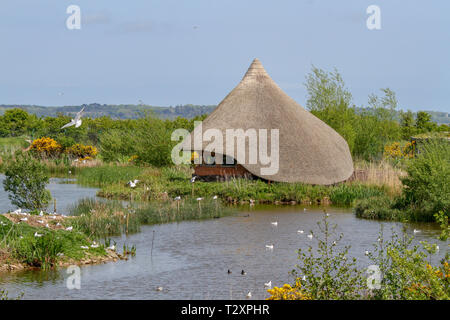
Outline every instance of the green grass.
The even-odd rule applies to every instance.
[[[126,184],[128,181],[136,179],[141,173],[143,170],[143,168],[134,166],[124,166],[105,165],[97,167],[89,167],[79,168],[76,173],[77,183],[84,185],[95,187],[102,187],[107,186],[111,184]]]
[[[84,233],[77,231],[55,230],[33,227],[23,223],[13,223],[5,217],[0,215],[0,247],[10,252],[13,258],[22,263],[35,267],[39,267],[45,269],[55,266],[58,261],[68,259],[74,259],[78,260],[86,256],[87,253],[99,256],[107,255],[103,245],[101,245],[97,248],[90,248],[91,241]],[[81,246],[89,246],[88,250],[81,249]],[[43,236],[39,237],[34,236],[36,232]]]
[[[74,228],[93,238],[102,238],[107,239],[107,237],[120,235],[124,233],[134,233],[139,231],[142,224],[157,224],[184,221],[185,220],[198,220],[218,218],[230,215],[234,213],[233,209],[222,205],[220,200],[204,199],[200,203],[196,200],[191,198],[183,199],[179,202],[170,200],[147,203],[136,203],[132,206],[125,207],[119,202],[104,202],[89,198],[80,200],[70,211],[72,215],[77,217],[70,221]]]
[[[91,238],[98,239],[107,239],[111,236],[118,236],[124,233],[134,233],[140,231],[140,222],[133,209],[124,208],[120,202],[115,202],[111,201],[105,202],[101,202],[89,198],[80,200],[80,201],[70,209],[70,215],[77,217],[73,219],[72,218],[71,223],[74,229],[86,234]]]
[[[333,205],[350,206],[358,199],[384,195],[388,192],[388,188],[379,186],[356,183],[329,186],[309,185],[298,183],[273,183],[269,184],[260,180],[234,179],[223,182],[203,182],[197,181],[193,186],[190,182],[191,173],[188,168],[176,167],[159,169],[149,168],[144,170],[136,177],[140,181],[136,188],[131,188],[122,182],[105,184],[98,193],[99,196],[111,199],[146,201],[159,200],[178,196],[189,197],[203,197],[207,198],[216,195],[222,199],[231,202],[247,201],[251,199],[266,203],[287,202],[294,201],[298,203],[317,204],[327,204],[331,202]]]

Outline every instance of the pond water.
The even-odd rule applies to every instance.
[[[55,271],[29,271],[11,274],[0,274],[0,287],[8,290],[11,297],[24,292],[24,299],[244,299],[248,291],[252,291],[252,299],[262,299],[268,296],[264,283],[272,280],[272,286],[280,286],[285,283],[292,283],[293,279],[289,274],[297,262],[297,250],[316,242],[306,237],[310,230],[318,231],[317,222],[323,218],[323,209],[298,206],[256,206],[252,208],[244,206],[233,216],[205,221],[191,221],[151,226],[143,226],[138,234],[114,238],[120,251],[123,243],[137,246],[137,255],[126,261],[81,267],[81,290],[68,290],[66,284],[68,276],[66,268]],[[357,219],[350,209],[327,208],[330,223],[338,225],[337,232],[344,232],[344,238],[339,246],[352,245],[348,255],[357,257],[362,268],[371,264],[363,252],[372,250],[372,245],[377,239],[382,224],[386,239],[392,229],[400,231],[403,224]],[[95,190],[68,184],[59,184],[49,188],[60,193],[60,206],[69,206],[82,197],[95,195]],[[414,228],[421,230],[414,241],[427,240],[439,244],[442,249],[446,245],[435,238],[440,232],[435,224],[405,224],[407,232],[412,235]],[[274,250],[265,249],[265,244],[274,244]],[[445,252],[441,252],[432,259],[436,262]],[[156,291],[157,286],[163,286],[163,291]],[[279,221],[277,226],[271,225],[272,221]],[[6,199],[4,195],[0,192],[0,199]],[[241,275],[241,270],[245,270],[247,275]],[[68,199],[64,199],[63,194],[67,194]],[[297,230],[305,230],[300,235]],[[229,268],[233,273],[227,274]]]
[[[51,178],[50,181],[46,188],[51,192],[52,198],[56,200],[56,213],[68,214],[70,207],[77,203],[81,199],[95,197],[97,189],[93,188],[82,187],[73,183],[67,183],[72,181],[71,179]],[[0,214],[18,209],[17,207],[11,204],[7,194],[3,188],[4,175],[0,175]],[[47,212],[54,212],[54,204],[52,200],[47,209]]]

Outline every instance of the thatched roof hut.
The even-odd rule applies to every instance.
[[[347,142],[334,130],[322,121],[303,108],[285,93],[269,76],[259,60],[255,59],[241,81],[223,100],[217,107],[202,123],[204,133],[208,129],[220,129],[225,137],[226,129],[279,129],[279,169],[276,174],[265,176],[260,173],[261,163],[253,164],[239,163],[247,170],[254,175],[271,181],[300,182],[311,184],[328,185],[343,181],[349,178],[353,172],[353,163]],[[184,143],[184,150],[201,152],[210,142],[203,142],[202,148],[194,148],[194,144]],[[224,152],[227,156],[235,158],[239,162],[240,156],[236,150],[231,154]],[[195,132],[191,132],[191,137],[193,142]]]

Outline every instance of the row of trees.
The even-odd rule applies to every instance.
[[[358,107],[353,104],[351,94],[346,87],[343,79],[337,70],[330,72],[314,67],[311,73],[307,75],[306,86],[308,95],[306,106],[310,111],[333,128],[347,140],[353,156],[367,160],[375,159],[382,156],[384,147],[387,143],[402,140],[409,140],[414,134],[436,131],[449,131],[448,125],[439,126],[431,120],[431,116],[425,112],[418,112],[416,118],[411,111],[397,111],[398,103],[395,93],[388,88],[382,89],[382,96],[370,95],[367,107]]]
[[[388,88],[382,90],[382,96],[370,95],[367,107],[358,107],[353,104],[351,94],[346,87],[343,79],[337,70],[330,72],[314,67],[305,82],[308,94],[306,106],[309,110],[333,128],[346,139],[354,157],[369,160],[381,158],[385,145],[396,141],[407,140],[412,136],[419,133],[438,131],[448,131],[448,125],[439,126],[431,120],[431,116],[425,112],[418,112],[416,116],[410,111],[397,111],[398,105],[395,93]],[[115,120],[106,116],[93,119],[84,117],[82,126],[78,128],[71,127],[63,130],[59,129],[71,119],[61,114],[56,117],[47,117],[39,118],[20,109],[9,109],[0,118],[0,137],[28,135],[33,139],[43,137],[53,138],[65,149],[78,143],[95,146],[100,150],[101,157],[106,161],[124,161],[131,158],[138,162],[162,166],[170,163],[170,154],[173,144],[170,140],[171,133],[178,128],[192,130],[194,121],[204,119],[206,115],[198,116],[190,120],[179,117],[173,120],[160,119],[149,113],[138,119]]]

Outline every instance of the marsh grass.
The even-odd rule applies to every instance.
[[[158,224],[174,222],[178,222],[186,220],[202,220],[206,219],[219,218],[233,214],[235,210],[232,208],[224,206],[217,200],[209,199],[205,199],[200,202],[194,199],[188,198],[181,201],[177,205],[177,201],[170,201],[155,203],[151,205],[146,205],[136,209],[136,214],[142,224]]]
[[[129,180],[133,180],[137,178],[143,170],[143,168],[134,166],[125,166],[105,165],[95,167],[85,167],[79,168],[76,171],[77,182],[82,185],[90,186],[95,187],[102,187],[117,183],[125,185]]]
[[[87,198],[81,200],[69,210],[70,214],[75,217],[71,222],[74,228],[86,234],[90,237],[96,239],[106,239],[111,236],[118,236],[124,233],[134,233],[140,231],[140,223],[133,209],[124,207],[120,202],[110,201],[97,201],[94,199]]]
[[[178,222],[186,220],[200,220],[224,217],[233,214],[235,210],[229,207],[223,206],[219,200],[205,199],[200,202],[190,198],[184,199],[178,202],[173,200],[161,201],[149,203],[145,203],[141,202],[126,206],[122,203],[117,201],[100,201],[88,198],[81,200],[74,206],[70,210],[71,215],[74,216],[70,223],[76,229],[94,238],[107,240],[109,236],[116,236],[126,233],[134,233],[140,231],[140,226],[144,224],[158,224],[174,222]]]
[[[190,168],[182,167],[162,168],[164,169],[147,168],[137,177],[140,181],[135,188],[131,188],[123,182],[104,185],[97,195],[110,199],[116,199],[142,201],[165,200],[179,196],[196,198],[197,197],[211,197],[215,195],[228,202],[235,202],[257,200],[262,203],[274,203],[293,202],[311,204],[329,204],[349,206],[357,199],[383,195],[389,192],[389,187],[383,185],[367,184],[357,181],[331,186],[308,185],[300,183],[279,183],[273,182],[269,184],[261,180],[252,180],[235,178],[222,182],[206,182],[196,181],[193,186],[190,182],[191,173]]]
[[[54,266],[61,259],[80,259],[84,257],[87,252],[82,249],[81,246],[90,246],[90,239],[85,234],[75,231],[55,230],[39,227],[33,227],[23,223],[13,223],[8,219],[0,215],[0,247],[10,253],[12,257],[21,263],[24,263],[30,266],[44,269],[48,269]],[[104,245],[97,248],[89,248],[88,253],[97,255],[105,255]],[[36,237],[35,232],[42,236]]]

